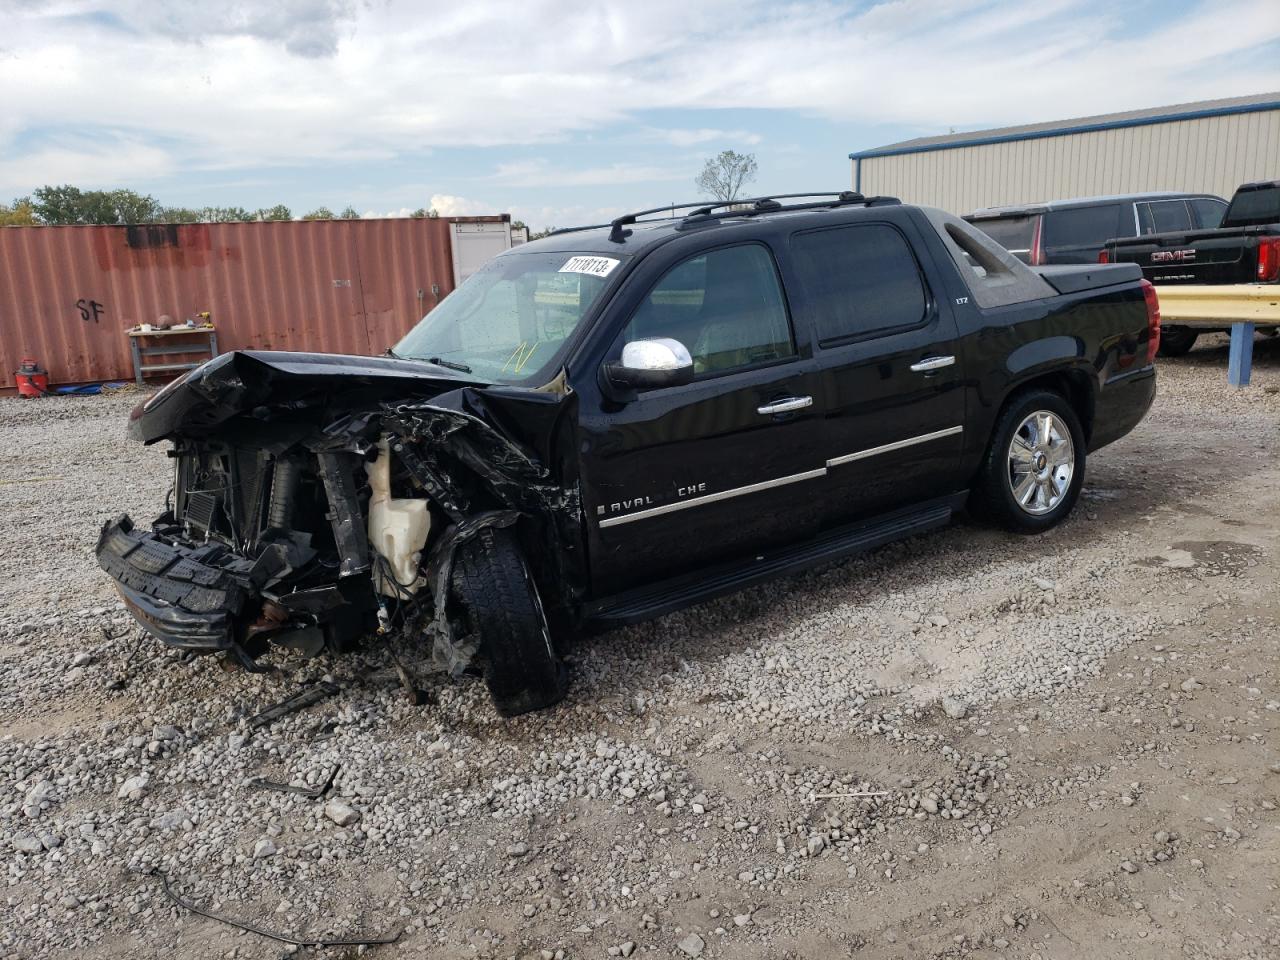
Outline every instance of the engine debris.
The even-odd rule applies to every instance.
[[[312,686],[304,689],[257,714],[247,722],[252,729],[259,729],[290,714],[300,711],[338,693],[341,689],[338,684],[323,680]]]
[[[197,915],[267,938],[293,946],[315,948],[376,946],[396,943],[400,938],[404,930],[398,931],[393,935],[380,937],[362,937],[308,940],[277,932],[208,911],[181,897],[172,890],[167,875],[158,869],[152,869],[148,875],[158,877],[164,894],[174,904]]]

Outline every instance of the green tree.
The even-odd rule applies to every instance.
[[[20,226],[37,225],[38,223],[33,205],[29,197],[16,198],[11,205],[0,204],[0,226]]]
[[[330,220],[334,219],[334,214],[329,208],[322,206],[306,214],[301,218],[304,220]]]
[[[198,223],[202,221],[202,215],[201,211],[183,207],[163,207],[158,220],[165,223]]]
[[[694,180],[699,190],[714,197],[723,203],[731,203],[737,199],[742,188],[746,183],[754,181],[757,173],[757,164],[754,154],[740,154],[730,150],[725,150],[716,156],[707,160],[702,171]]]
[[[554,226],[548,226],[541,231],[530,234],[530,241],[541,239],[550,235],[560,229]]]
[[[292,214],[290,208],[283,204],[278,204],[272,207],[259,209],[256,215],[257,219],[267,221],[287,221],[292,219]]]
[[[163,209],[153,197],[124,189],[109,191],[83,191],[71,185],[41,187],[34,191],[33,208],[38,219],[44,224],[134,224],[154,222],[162,218]]]
[[[361,215],[355,208],[349,205],[338,214],[338,219],[351,220],[360,219]]]
[[[201,212],[201,218],[203,222],[219,223],[244,222],[256,219],[256,214],[250,212],[242,207],[204,207]]]
[[[412,212],[411,217],[417,219],[428,218],[428,212],[426,208],[421,207]]]
[[[433,207],[429,210],[427,214],[428,218],[439,218],[440,215],[437,209]]]

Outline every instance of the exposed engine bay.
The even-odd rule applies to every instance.
[[[145,442],[171,441],[175,474],[164,512],[145,530],[124,515],[106,524],[98,541],[98,562],[114,578],[130,612],[148,630],[171,645],[198,651],[223,651],[248,668],[273,643],[311,654],[348,651],[370,636],[410,632],[430,640],[433,666],[456,674],[466,668],[477,648],[450,602],[451,577],[458,548],[482,529],[517,528],[521,538],[553,548],[529,551],[551,565],[533,570],[549,606],[557,606],[579,576],[559,567],[576,552],[557,545],[579,539],[576,484],[556,482],[533,450],[546,449],[571,393],[461,383],[417,362],[322,355],[233,353],[220,357],[159,392],[134,412],[130,433]]]

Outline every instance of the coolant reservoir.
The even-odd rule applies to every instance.
[[[390,583],[376,566],[374,572],[374,582],[379,592],[392,597],[401,597],[406,593],[416,593],[419,586],[421,553],[428,539],[430,520],[427,499],[392,498],[390,494],[390,450],[386,439],[378,443],[379,454],[376,460],[365,465],[372,493],[368,510],[368,534],[371,548],[386,559],[396,579],[402,586]]]

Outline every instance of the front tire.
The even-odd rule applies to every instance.
[[[981,512],[1006,528],[1021,533],[1038,533],[1053,527],[1068,515],[1078,499],[1083,482],[1086,462],[1086,440],[1077,414],[1061,395],[1047,390],[1031,390],[1014,396],[1000,413],[975,489],[975,502]]]
[[[567,687],[566,671],[557,655],[538,591],[512,530],[502,528],[482,530],[459,547],[454,590],[480,640],[485,680],[496,709],[505,718],[553,706],[564,697]]]

